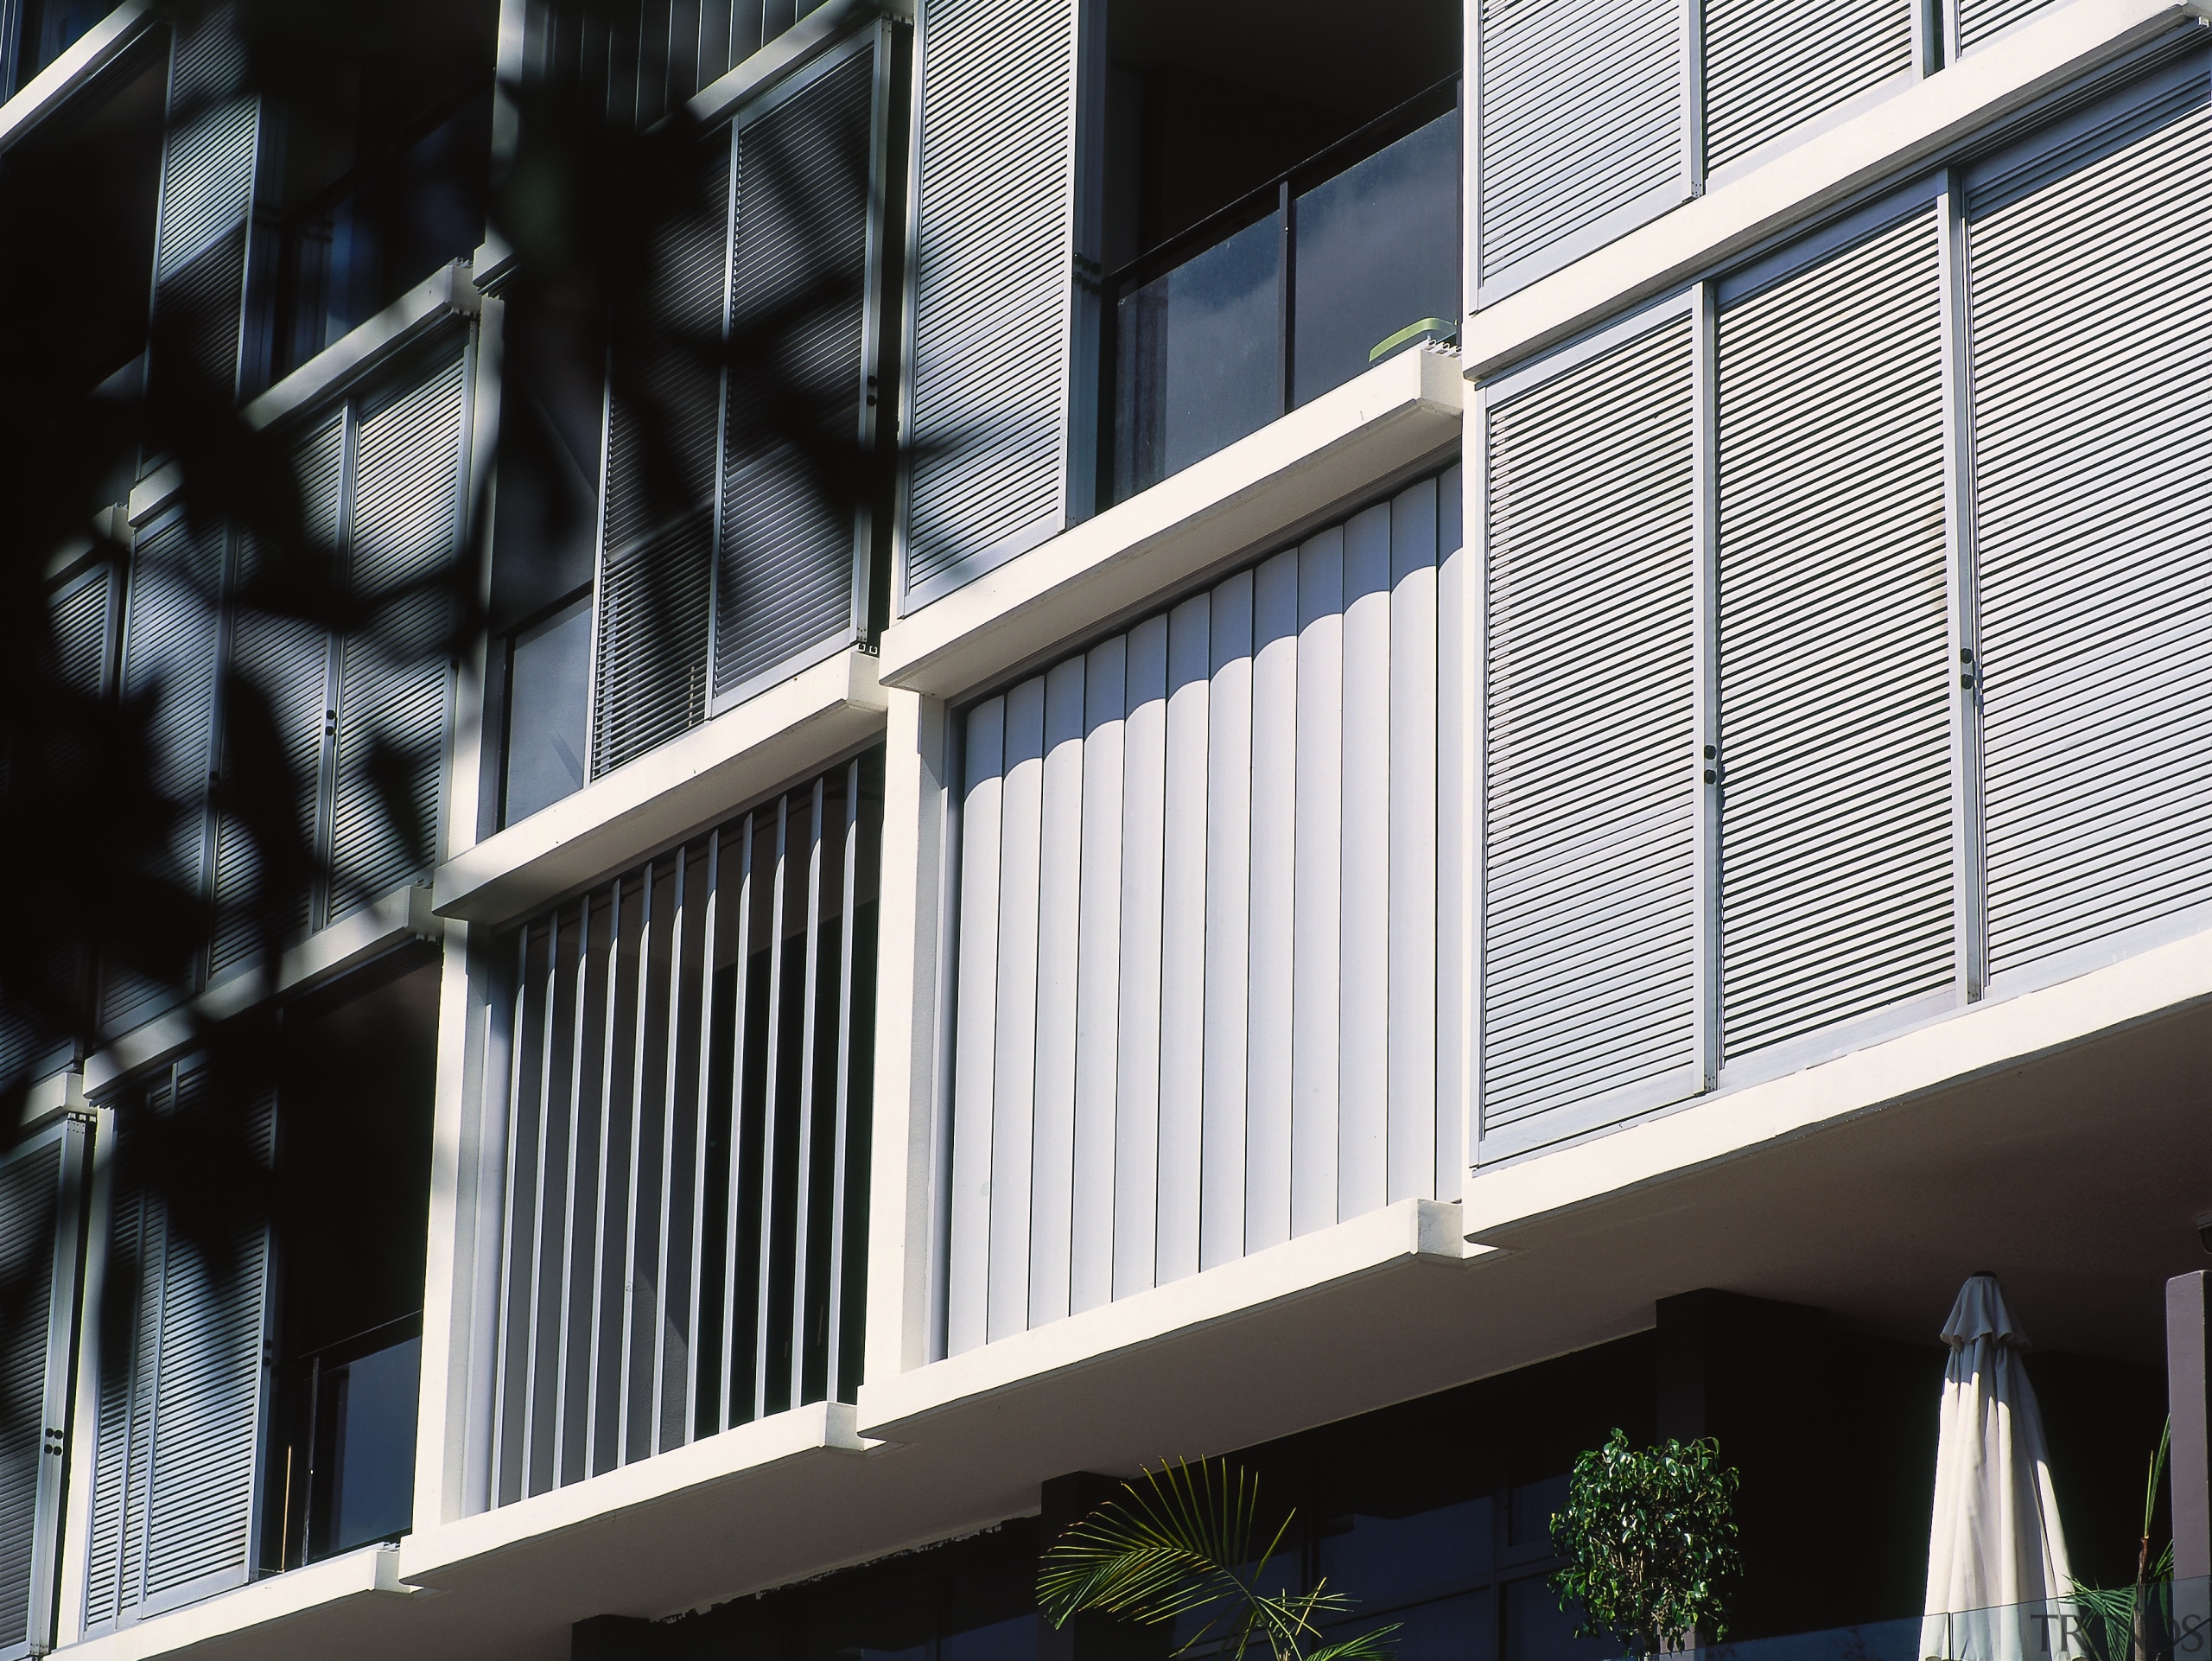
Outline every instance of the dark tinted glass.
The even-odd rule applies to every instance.
[[[333,1405],[336,1418],[334,1480],[335,1491],[330,1550],[340,1551],[406,1532],[410,1527],[421,1346],[419,1338],[411,1338],[346,1364],[338,1374]]]
[[[1319,1568],[1331,1588],[1357,1598],[1363,1606],[1395,1602],[1455,1588],[1491,1567],[1493,1501],[1487,1494],[1400,1516],[1358,1511],[1331,1519],[1319,1540]]]
[[[589,656],[592,616],[587,598],[575,601],[554,616],[514,636],[510,663],[505,822],[512,824],[573,792],[582,786],[589,694]]]
[[[1577,1638],[1574,1632],[1581,1618],[1579,1605],[1564,1611],[1547,1575],[1508,1582],[1504,1588],[1504,1639],[1503,1661],[1600,1661],[1620,1653],[1620,1645],[1604,1639]]]
[[[1510,1544],[1517,1549],[1549,1547],[1551,1518],[1567,1508],[1570,1479],[1563,1473],[1555,1476],[1514,1485],[1510,1494]]]
[[[1498,1661],[1495,1592],[1484,1589],[1345,1621],[1328,1627],[1325,1639],[1334,1644],[1365,1630],[1390,1626],[1397,1628],[1389,1638],[1395,1661]]]
[[[19,61],[14,84],[20,89],[114,8],[115,0],[29,0],[23,10],[20,28]]]
[[[1281,412],[1280,347],[1282,229],[1279,213],[1249,226],[1119,300],[1116,315],[1118,369],[1115,433],[1115,496],[1122,500],[1253,431]]]
[[[1295,205],[1295,289],[1293,357],[1294,404],[1301,404],[1364,372],[1379,344],[1408,327],[1433,317],[1449,329],[1459,309],[1459,117],[1452,110],[1298,197]]]

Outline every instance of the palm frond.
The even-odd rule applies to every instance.
[[[1057,1626],[1083,1611],[1096,1609],[1158,1625],[1224,1601],[1253,1606],[1259,1594],[1244,1576],[1275,1553],[1290,1524],[1287,1517],[1256,1553],[1260,1528],[1257,1484],[1249,1475],[1221,1461],[1179,1461],[1148,1471],[1125,1485],[1122,1494],[1082,1518],[1046,1551],[1040,1564],[1038,1585],[1040,1605]]]
[[[1399,1630],[1400,1623],[1392,1623],[1356,1635],[1351,1638],[1313,1651],[1305,1658],[1305,1661],[1384,1661],[1394,1653],[1388,1640],[1389,1635]]]

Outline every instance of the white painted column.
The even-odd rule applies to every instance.
[[[943,700],[889,688],[881,863],[873,1136],[868,1213],[868,1269],[864,1378],[874,1382],[922,1365],[931,1359],[934,1322],[932,1262],[936,1247],[942,1047],[940,1011],[950,875],[945,867],[950,755],[948,713]]]

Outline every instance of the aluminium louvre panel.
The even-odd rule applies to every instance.
[[[2212,252],[2212,188],[2202,162],[2212,130],[2200,57],[2176,96],[2114,117],[2101,143],[2094,132],[2068,146],[2071,171],[2028,179],[2024,195],[1996,179],[1970,204],[1967,234],[1986,850],[1989,971],[1995,978],[2093,938],[2155,919],[2211,897],[2212,750],[2202,739],[2212,683],[2212,617],[2200,566],[2212,532],[2212,494],[2186,459],[2212,442],[2212,382],[2177,366],[2212,362],[2212,321],[2191,298]]]
[[[1596,0],[1484,0],[1480,20],[1478,109],[1478,276],[1484,289],[1582,229],[1677,183],[1688,195],[1688,133],[1683,104],[1684,9],[1680,0],[1630,0],[1626,5],[1598,4]]]
[[[1930,207],[1719,313],[1718,350],[1723,1053],[1731,1058],[1948,986],[1955,977],[1949,643],[1941,271],[1936,209]]]
[[[1679,316],[1487,410],[1487,633],[1480,1123],[1482,1136],[1587,1100],[1674,1082],[1698,1068],[1700,1046],[1698,711],[1694,640],[1699,561],[1693,512],[1693,323]]]
[[[1706,0],[1703,13],[1705,165],[1714,170],[1886,80],[1910,72],[1914,52],[1913,0],[1849,0],[1827,7],[1787,10],[1765,0]]]
[[[980,562],[1038,544],[1065,525],[1076,284],[1076,119],[1079,17],[1087,0],[940,0],[922,16],[918,40],[919,103],[910,269],[906,441],[912,457],[906,479],[901,601],[909,608],[962,580]]]
[[[1194,1273],[1406,1197],[1433,1195],[1448,1133],[1438,1125],[1440,566],[1456,549],[1456,468],[1416,484],[963,711],[958,982],[947,1230],[946,1352],[958,1352]]]
[[[850,1273],[844,1151],[866,1087],[842,1047],[856,1041],[850,1002],[865,993],[848,955],[860,949],[850,908],[874,890],[875,764],[863,757],[611,879],[517,929],[514,1009],[493,1090],[509,1126],[491,1494],[495,1505],[565,1486],[804,1401],[850,1392],[852,1361],[826,1329],[860,1294],[828,1278]]]

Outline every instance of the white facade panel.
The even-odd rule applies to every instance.
[[[968,711],[952,1195],[948,1214],[949,1352],[1181,1278],[1408,1197],[1433,1197],[1438,1157],[1459,1134],[1437,1125],[1439,818],[1437,576],[1456,470],[1401,493]],[[970,1173],[992,1169],[987,1227]],[[999,1186],[1025,1181],[1019,1222]],[[1058,1249],[1039,1241],[1067,1238],[1065,1290]]]

